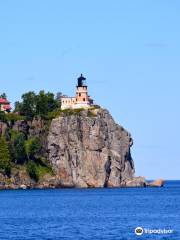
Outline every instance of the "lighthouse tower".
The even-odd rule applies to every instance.
[[[81,74],[79,78],[76,80],[78,80],[76,88],[76,102],[74,106],[74,108],[87,108],[91,105],[90,104],[88,93],[86,82],[86,78]]]

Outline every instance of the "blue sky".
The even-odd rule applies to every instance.
[[[88,1],[78,0],[74,1],[42,0],[34,1],[12,0],[0,1],[0,92],[6,92],[11,102],[19,101],[22,93],[31,90],[38,91],[42,89],[56,93],[60,91],[69,95],[74,95],[76,79],[81,72],[87,77],[90,95],[95,99],[97,103],[108,109],[112,114],[116,121],[130,131],[134,140],[134,145],[132,149],[132,155],[135,162],[136,174],[152,179],[161,177],[167,179],[178,179],[180,170],[179,164],[180,152],[180,110],[179,106],[180,100],[180,33],[179,29],[180,19],[180,1],[160,0],[125,0],[108,0]]]

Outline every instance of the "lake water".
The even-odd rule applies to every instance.
[[[13,239],[13,240],[30,239],[45,239],[54,240],[58,239],[75,240],[81,239],[87,240],[91,239],[96,240],[110,240],[155,239],[180,240],[180,181],[167,181],[164,188],[145,188],[111,189],[69,189],[47,190],[5,190],[0,191],[0,240]],[[149,234],[145,233],[140,236],[136,236],[134,232],[136,227],[140,227],[152,230],[163,229],[174,231],[172,233],[164,234]]]

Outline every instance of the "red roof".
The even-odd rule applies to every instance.
[[[0,98],[0,103],[2,104],[3,103],[5,104],[10,103],[6,100],[8,99]]]
[[[11,108],[11,106],[10,105],[6,105],[2,107],[5,109],[3,110],[10,110]]]

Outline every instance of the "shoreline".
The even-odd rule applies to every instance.
[[[138,188],[159,188],[164,187],[165,183],[165,180],[162,181],[164,182],[159,183],[159,180],[157,180],[150,182],[151,183],[146,182],[146,185],[142,186],[138,185],[134,186],[133,185],[125,186],[121,185],[123,186],[118,186],[112,187],[114,186],[104,187],[85,187],[67,186],[51,186],[45,185],[47,186],[37,185],[39,184],[32,186],[21,185],[15,186],[17,185],[9,186],[2,186],[0,187],[0,191],[3,190],[45,190],[50,189],[48,190],[57,189],[121,189]],[[158,185],[157,183],[158,181]]]

